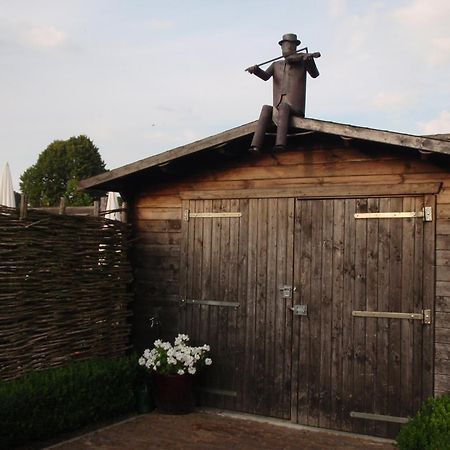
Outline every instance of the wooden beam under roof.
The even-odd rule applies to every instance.
[[[341,136],[347,138],[352,138],[393,145],[419,150],[450,155],[450,142],[445,140],[428,137],[424,137],[394,132],[336,123],[306,118],[293,117],[290,124],[296,128]]]
[[[253,133],[257,122],[252,122],[241,126],[189,144],[155,155],[101,174],[80,181],[78,185],[79,189],[97,188],[98,186],[113,180],[127,176],[174,160],[204,150],[212,148],[225,142],[228,142],[246,135]]]
[[[442,139],[426,136],[418,136],[388,131],[374,129],[307,118],[291,117],[291,126],[302,130],[328,134],[349,138],[364,140],[403,147],[415,150],[450,155],[450,142]],[[110,188],[110,182],[123,178],[192,154],[213,148],[224,143],[252,134],[255,130],[257,121],[255,121],[212,136],[141,160],[80,181],[78,185],[79,189],[103,188]]]

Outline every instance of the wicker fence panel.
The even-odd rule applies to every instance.
[[[7,379],[17,377],[32,369],[39,369],[60,365],[75,359],[85,359],[97,356],[118,356],[124,354],[129,347],[130,326],[129,322],[131,294],[129,290],[131,271],[127,257],[127,227],[124,223],[89,217],[54,215],[37,211],[29,211],[26,219],[20,220],[17,210],[0,207],[0,378]]]

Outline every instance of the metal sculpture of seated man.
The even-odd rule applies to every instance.
[[[296,50],[300,42],[295,34],[290,33],[284,35],[279,43],[282,51],[282,56],[258,65],[251,66],[245,70],[267,82],[273,76],[273,107],[265,104],[262,109],[251,145],[250,150],[259,151],[262,146],[266,130],[272,120],[274,106],[278,112],[277,129],[275,149],[279,150],[286,148],[289,119],[291,115],[305,117],[306,83],[306,73],[315,78],[320,74],[313,59],[319,57],[321,53],[302,53],[306,49]],[[262,70],[259,66],[271,62],[267,70]],[[285,58],[279,62],[275,60]]]

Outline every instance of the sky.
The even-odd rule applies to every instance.
[[[0,167],[9,161],[15,190],[19,191],[19,177],[54,140],[85,134],[95,143],[109,170],[256,120],[262,105],[271,103],[272,85],[245,72],[244,68],[281,55],[278,43],[284,33],[295,33],[310,52],[319,51],[322,56],[316,61],[321,76],[307,81],[306,117],[412,134],[450,133],[450,2],[446,0],[279,0],[275,1],[261,0],[183,0],[0,0]]]

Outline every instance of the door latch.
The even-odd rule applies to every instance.
[[[296,287],[294,287],[290,285],[284,285],[280,287],[281,295],[281,297],[286,299],[290,299],[293,297],[293,293],[296,292]]]
[[[297,304],[293,306],[295,307],[290,307],[290,308],[293,312],[294,315],[303,316],[307,316],[307,305],[303,304]]]

